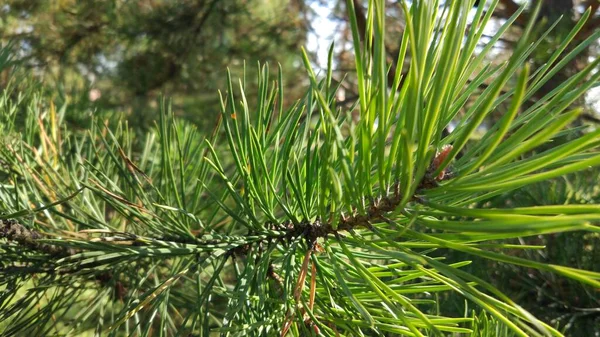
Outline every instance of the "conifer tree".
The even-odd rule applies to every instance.
[[[2,143],[1,149],[0,224],[0,326],[3,336],[78,335],[86,331],[105,336],[443,336],[457,334],[495,337],[502,328],[517,336],[561,336],[559,329],[537,319],[486,281],[460,269],[471,262],[444,260],[444,251],[458,251],[482,258],[550,272],[600,288],[600,273],[524,259],[510,254],[513,249],[539,249],[543,247],[511,244],[511,238],[575,231],[598,232],[599,209],[597,205],[561,205],[495,208],[485,205],[491,198],[535,183],[600,165],[600,129],[585,130],[582,137],[557,144],[556,139],[575,130],[569,126],[581,109],[569,110],[573,102],[600,79],[599,59],[530,106],[522,105],[574,56],[599,36],[596,32],[565,55],[561,54],[582,25],[577,25],[541,68],[532,74],[526,61],[541,40],[531,40],[535,21],[530,21],[512,57],[496,67],[485,63],[487,53],[525,8],[518,9],[480,51],[477,47],[497,0],[472,12],[474,0],[447,2],[442,8],[434,1],[400,2],[407,22],[391,86],[387,81],[390,65],[386,63],[384,6],[382,0],[369,0],[365,37],[361,35],[349,0],[359,97],[352,109],[337,108],[330,66],[324,74],[315,73],[305,52],[302,57],[310,84],[303,99],[284,107],[283,73],[276,82],[269,82],[269,66],[259,66],[257,105],[249,105],[245,92],[246,79],[227,78],[227,87],[220,93],[221,111],[213,133],[206,135],[173,116],[167,100],[162,100],[156,129],[141,138],[125,123],[113,129],[92,118],[86,131],[64,127],[64,109],[48,102],[14,78],[0,100]],[[448,318],[435,305],[445,292],[457,292],[482,314]],[[476,141],[472,137],[484,119],[501,103],[509,103],[509,110]],[[495,79],[470,105],[466,105],[479,82]],[[9,52],[4,50],[0,64],[7,65]],[[444,130],[452,123],[456,125],[448,135]]]

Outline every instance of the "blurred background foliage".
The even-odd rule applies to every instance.
[[[138,1],[6,0],[0,8],[0,37],[3,43],[14,42],[17,58],[37,76],[44,78],[45,85],[60,92],[71,103],[88,104],[108,110],[127,112],[129,119],[147,126],[155,117],[155,101],[161,93],[173,98],[175,112],[200,125],[215,116],[218,109],[217,90],[224,87],[224,68],[229,67],[234,75],[240,75],[245,64],[247,78],[254,78],[257,62],[280,63],[286,75],[284,85],[288,89],[287,102],[292,102],[302,94],[306,84],[298,55],[299,47],[307,44],[315,63],[323,67],[327,45],[317,42],[335,40],[334,75],[344,88],[339,98],[342,103],[352,104],[357,95],[352,74],[354,67],[350,28],[345,10],[345,0],[142,0]],[[598,0],[543,0],[542,15],[536,27],[539,35],[560,18],[560,22],[529,60],[537,66],[552,53],[588,7],[597,14],[599,5]],[[388,60],[394,65],[405,20],[396,0],[387,2],[387,48]],[[585,67],[599,52],[599,42],[591,44],[556,75],[538,94],[542,96]],[[522,28],[529,19],[526,11],[494,47],[493,58],[500,61],[508,57],[519,38]],[[489,36],[524,3],[533,1],[501,0],[489,29]],[[594,14],[570,44],[576,46],[600,27],[600,15]],[[597,93],[580,103],[588,108],[582,118],[596,121],[594,104],[599,99]],[[366,14],[363,0],[353,0],[359,28],[364,32]],[[482,83],[480,90],[485,89],[489,83]]]
[[[20,76],[38,80],[35,88],[27,81],[27,91],[43,92],[59,107],[66,109],[66,117],[74,128],[91,114],[105,118],[108,122],[126,118],[140,133],[152,125],[158,111],[157,98],[163,94],[172,98],[174,113],[191,121],[202,130],[210,131],[216,122],[219,108],[217,90],[225,87],[225,68],[229,68],[234,75],[240,75],[245,67],[248,78],[256,78],[257,61],[281,64],[287,93],[284,104],[288,106],[305,92],[307,84],[300,57],[299,48],[308,44],[312,62],[323,67],[322,47],[310,42],[310,38],[335,40],[334,57],[334,79],[343,86],[338,95],[339,104],[352,105],[358,96],[356,90],[350,29],[343,0],[141,0],[137,1],[5,0],[0,7],[0,39],[3,45],[12,44],[12,59],[20,64]],[[495,285],[544,321],[561,327],[568,336],[588,336],[600,335],[600,291],[549,274],[482,260],[465,267],[472,273],[494,281]],[[599,171],[595,169],[546,182],[494,198],[492,207],[509,207],[569,203],[596,203],[600,202]],[[591,7],[593,14],[570,45],[575,46],[600,28],[600,1],[542,0],[542,17],[536,28],[541,32],[560,18],[560,22],[529,61],[533,74],[541,59],[546,58],[575,24],[585,9]],[[542,252],[514,251],[514,255],[527,254],[530,259],[567,265],[600,272],[600,238],[599,234],[577,233],[531,238],[519,243],[546,245]],[[537,93],[543,95],[553,90],[567,78],[581,70],[600,54],[600,43],[596,40],[559,72]],[[396,1],[388,1],[388,56],[393,65],[405,24]],[[599,126],[600,94],[597,87],[576,104],[586,109],[577,122],[579,133]],[[510,55],[528,18],[527,11],[494,47],[494,59],[503,60]],[[489,29],[490,35],[526,1],[501,0]],[[441,305],[460,313],[470,310],[460,298],[449,293]],[[364,30],[365,6],[361,0],[354,0],[359,29]],[[465,260],[465,256],[459,252],[439,251],[449,260]],[[0,88],[7,88],[11,69],[0,71]],[[256,89],[249,80],[245,89],[249,98],[256,97]],[[507,107],[500,106],[495,117],[499,118]],[[484,90],[489,83],[482,83],[479,89]],[[325,18],[327,25],[319,24]]]
[[[66,0],[52,1],[7,0],[0,9],[0,34],[4,44],[11,40],[15,45],[17,57],[32,73],[44,79],[45,85],[60,92],[63,99],[73,103],[97,107],[101,110],[125,111],[129,120],[146,127],[155,117],[157,97],[161,94],[171,97],[177,114],[182,115],[200,125],[218,114],[217,90],[224,87],[225,70],[228,66],[234,74],[240,75],[246,62],[248,78],[254,78],[257,61],[281,64],[286,73],[293,74],[302,68],[297,55],[300,47],[306,43],[308,19],[306,5],[298,1],[236,0],[226,1],[212,0],[72,1]],[[295,81],[294,76],[288,76],[285,86],[291,90],[303,88],[303,84]]]

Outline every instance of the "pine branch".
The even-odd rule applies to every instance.
[[[342,214],[336,229],[331,222],[322,223],[319,219],[312,223],[305,222],[295,227],[289,223],[285,226],[288,228],[288,238],[295,238],[303,235],[311,245],[318,238],[325,238],[331,234],[336,234],[341,231],[359,228],[369,228],[373,222],[380,220],[388,213],[396,210],[402,201],[402,197],[399,183],[395,183],[392,187],[393,192],[391,196],[383,196],[371,202],[367,209],[367,213],[363,214],[355,213],[349,216]],[[433,175],[453,147],[449,146],[438,152],[432,162],[429,166],[426,174],[416,189],[417,192],[437,186],[440,181],[446,180],[452,177],[451,170],[446,169],[436,176]],[[417,200],[416,195],[414,195],[408,200],[413,201]]]
[[[383,219],[386,214],[397,209],[402,200],[399,183],[395,183],[392,188],[393,192],[391,196],[383,196],[371,202],[366,214],[355,213],[349,216],[341,214],[337,228],[333,226],[332,222],[323,222],[319,219],[313,222],[306,221],[295,225],[290,221],[278,225],[266,224],[265,227],[271,229],[268,235],[261,237],[255,236],[251,233],[244,237],[212,234],[205,234],[195,239],[171,237],[155,238],[142,237],[135,234],[122,232],[116,233],[112,232],[113,236],[95,238],[88,241],[133,246],[150,246],[160,242],[159,246],[164,246],[164,243],[191,244],[205,247],[207,252],[214,248],[237,242],[241,243],[228,249],[226,255],[231,256],[239,255],[244,257],[254,244],[260,247],[265,243],[284,239],[288,241],[303,237],[311,247],[318,238],[325,238],[332,234],[337,234],[341,231],[345,231],[360,228],[368,228],[372,222]],[[15,242],[20,246],[48,254],[55,260],[81,252],[82,251],[58,246],[38,241],[44,239],[43,235],[36,231],[27,228],[14,219],[0,221],[0,237]],[[448,150],[444,150],[435,157],[427,171],[426,175],[417,187],[416,191],[437,186],[438,182],[450,177],[450,175],[441,174],[435,177],[431,175],[442,161]],[[83,267],[60,269],[62,274],[74,273],[80,271]],[[280,279],[271,266],[269,277],[280,283]],[[35,272],[42,272],[53,273],[55,269],[39,268]],[[19,267],[18,270],[30,273],[29,267]],[[112,278],[101,274],[100,279]],[[83,231],[87,233],[93,233],[97,231]],[[416,200],[414,195],[409,200]]]
[[[54,257],[62,257],[72,255],[76,252],[72,249],[66,248],[40,242],[38,241],[45,237],[37,231],[28,229],[16,220],[12,219],[2,220],[0,218],[0,238],[4,238],[10,241],[14,241],[19,245],[30,249],[48,254]]]

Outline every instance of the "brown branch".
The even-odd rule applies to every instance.
[[[273,231],[267,237],[255,237],[255,241],[239,240],[239,244],[228,249],[226,256],[246,255],[254,245],[258,245],[259,250],[265,242],[284,241],[291,241],[301,238],[305,239],[310,252],[319,238],[326,238],[331,234],[337,235],[341,231],[370,227],[372,222],[383,220],[386,214],[397,209],[404,199],[400,192],[399,182],[392,186],[393,193],[388,196],[382,196],[373,201],[367,208],[365,214],[358,213],[355,207],[355,213],[349,216],[342,214],[335,229],[332,220],[323,223],[319,218],[313,222],[307,221],[299,223],[286,222],[282,224],[268,224],[264,226]],[[73,255],[79,252],[73,249],[40,242],[45,237],[37,231],[28,229],[16,220],[0,220],[0,239],[6,239],[24,247],[49,254],[53,258],[60,258]],[[450,178],[450,174],[444,169],[436,173],[451,147],[449,146],[441,150],[434,158],[416,189],[417,191],[437,186],[438,182]],[[221,237],[212,235],[202,236],[193,240],[172,238],[168,241],[179,243],[192,243],[214,247],[223,243],[231,243],[239,238],[225,236]],[[97,238],[90,241],[136,246],[148,244],[148,240],[140,240],[136,234],[124,233],[118,233],[119,237]],[[30,271],[28,266],[14,266],[21,271],[28,274],[38,272],[68,274],[72,274],[82,270],[79,266],[63,269],[57,269],[53,267],[33,268],[37,271]],[[267,275],[279,283],[281,281],[271,264]],[[99,278],[113,278],[100,273]],[[417,200],[414,194],[409,200]],[[245,238],[251,237],[253,233],[249,233]]]
[[[14,219],[7,220],[0,220],[0,239],[4,239],[15,242],[19,245],[35,251],[41,252],[49,254],[53,259],[67,257],[79,252],[74,249],[38,242],[45,237],[38,232],[27,228]],[[69,275],[76,273],[79,269],[63,269],[57,270],[50,260],[50,264],[38,265],[13,265],[7,266],[1,269],[1,273],[5,275],[13,274],[30,275],[39,273]],[[114,284],[114,293],[116,298],[122,302],[127,293],[127,289],[121,279],[115,277],[111,271],[104,271],[95,275],[93,281],[97,281],[102,285],[107,285],[112,281]]]
[[[493,14],[502,18],[507,19],[516,13],[520,7],[518,4],[511,0],[499,0],[499,1],[503,8],[501,9],[496,8]],[[517,17],[515,22],[519,24],[525,26],[528,21],[528,16],[524,13],[523,13]]]
[[[364,9],[361,4],[362,3],[358,0],[353,0],[355,17],[356,17],[358,29],[360,34],[360,41],[363,43],[366,35],[366,15]]]
[[[520,6],[513,1],[511,0],[501,0],[499,2],[504,6],[505,12],[506,10],[508,14],[509,12],[511,17],[514,13],[516,13]]]
[[[289,240],[303,236],[310,245],[315,242],[317,238],[325,238],[332,234],[337,234],[341,231],[350,230],[358,228],[369,228],[372,223],[383,219],[386,214],[395,210],[400,206],[403,198],[400,192],[400,185],[397,183],[392,186],[393,191],[392,195],[379,197],[368,206],[365,214],[358,213],[354,207],[355,213],[349,216],[341,215],[336,228],[333,227],[332,221],[323,222],[319,219],[313,222],[304,222],[297,225],[294,225],[289,222],[279,227],[284,227],[287,232],[286,238]],[[425,175],[415,190],[418,191],[430,188],[437,186],[440,181],[446,180],[452,178],[452,169],[448,167],[444,169],[435,177],[433,173],[437,171],[439,165],[443,162],[451,147],[449,146],[438,153],[427,170]],[[415,194],[413,195],[408,201],[418,200]]]
[[[191,49],[202,30],[207,20],[218,2],[218,0],[213,0],[208,6],[206,10],[203,14],[198,23],[194,28],[192,38],[189,45],[187,47],[184,52],[189,53]]]
[[[591,16],[593,16],[600,6],[600,1],[596,0],[590,0],[586,1],[582,4],[584,8],[591,8]]]
[[[595,12],[597,11],[600,6],[600,1],[596,0],[591,0],[586,3],[584,8],[590,8],[591,12],[585,24],[575,37],[575,40],[579,41],[583,41],[591,35],[600,28],[600,16],[594,17]]]
[[[588,113],[585,113],[579,116],[585,121],[597,124],[600,124],[600,119],[592,114]]]
[[[40,242],[38,240],[45,238],[38,232],[27,228],[14,219],[10,219],[6,220],[0,220],[0,239],[3,238],[9,241],[13,241],[20,245],[36,251],[39,251],[57,257],[69,256],[75,253],[72,249],[57,246]]]

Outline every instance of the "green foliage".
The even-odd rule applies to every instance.
[[[598,330],[600,319],[595,313],[600,300],[600,295],[592,288],[584,286],[575,281],[564,279],[550,273],[521,268],[492,261],[475,260],[463,269],[481,278],[488,279],[509,297],[520,303],[537,317],[546,322],[561,326],[564,334],[570,336],[588,336]],[[555,179],[538,183],[494,198],[486,202],[488,207],[517,207],[529,205],[575,204],[598,204],[599,189],[594,180],[598,173],[598,167]],[[550,262],[598,272],[600,267],[597,262],[600,258],[600,233],[586,232],[578,232],[514,239],[513,244],[546,246],[545,250],[523,250],[510,252],[512,254],[545,263]],[[449,294],[439,303],[443,311],[461,314],[465,311],[459,296]],[[451,260],[470,258],[466,254],[450,251],[440,253]]]
[[[157,109],[154,103],[161,93],[171,96],[177,113],[208,129],[206,117],[218,112],[218,100],[214,93],[224,85],[223,68],[230,67],[236,74],[243,74],[245,61],[253,65],[260,61],[278,61],[289,73],[302,71],[301,64],[295,63],[297,49],[305,42],[308,25],[305,21],[303,9],[292,1],[189,0],[95,1],[36,1],[6,0],[0,12],[0,42],[14,42],[18,59],[44,79],[44,84],[69,101],[112,110],[126,110],[134,122],[151,128]],[[300,87],[291,77],[285,84],[291,91]],[[248,76],[254,76],[254,67],[249,67]],[[256,89],[251,85],[248,89],[255,96]]]
[[[570,105],[600,78],[598,60],[529,107],[523,104],[577,53],[561,54],[568,40],[533,74],[525,62],[541,40],[529,41],[535,26],[531,20],[511,58],[497,67],[484,64],[486,55],[520,12],[508,20],[482,51],[476,49],[497,0],[469,15],[474,1],[456,1],[443,7],[428,1],[401,4],[407,22],[392,90],[388,90],[383,1],[369,1],[366,38],[360,35],[350,0],[348,4],[354,42],[359,98],[351,110],[337,108],[331,66],[322,78],[313,72],[307,54],[302,55],[311,85],[302,99],[286,107],[282,74],[272,83],[268,66],[257,68],[257,97],[248,97],[246,81],[227,75],[227,87],[220,97],[221,113],[213,133],[204,135],[187,123],[173,117],[169,102],[160,101],[160,118],[155,129],[139,137],[125,123],[109,129],[91,118],[86,130],[65,127],[63,110],[32,94],[15,101],[6,89],[0,108],[3,114],[1,209],[0,321],[5,335],[76,335],[84,331],[113,336],[260,335],[392,336],[461,335],[562,336],[558,328],[537,319],[483,278],[465,271],[470,261],[451,261],[442,254],[448,250],[557,275],[598,289],[600,274],[505,253],[544,247],[510,243],[513,239],[576,231],[598,233],[599,206],[572,203],[508,205],[493,202],[497,197],[551,179],[600,165],[598,130],[587,130],[582,137],[558,143],[580,110]],[[450,291],[458,294],[483,313],[447,317],[437,300]],[[476,142],[471,139],[482,123],[502,102],[510,105],[506,114]],[[479,81],[494,79],[493,84],[466,106]],[[18,109],[28,112],[21,123],[15,117]],[[405,59],[409,61],[405,80],[400,79]],[[449,135],[442,132],[453,121],[457,125]],[[598,38],[598,32],[580,45],[588,44]]]

